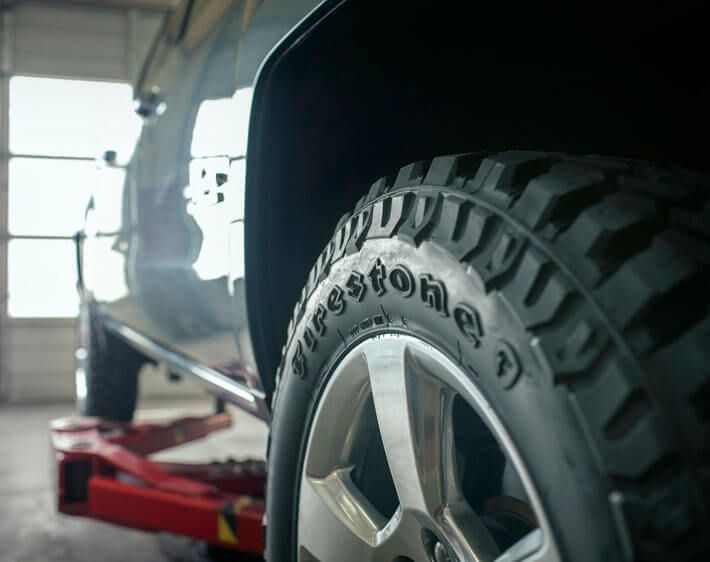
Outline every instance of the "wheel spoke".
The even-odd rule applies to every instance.
[[[371,387],[379,428],[390,468],[402,509],[413,510],[435,516],[443,508],[446,483],[448,477],[446,471],[453,468],[449,461],[452,454],[450,411],[451,395],[439,381],[425,373],[405,344],[391,339],[387,345],[372,345],[365,349]]]
[[[414,350],[394,340],[389,346],[375,345],[365,350],[376,413],[389,465],[402,509],[426,514],[437,522],[452,543],[467,556],[476,560],[493,560],[500,551],[480,519],[463,499],[457,476],[452,421],[453,392],[431,373],[437,366],[420,362]]]
[[[456,503],[447,506],[441,522],[441,528],[444,535],[464,559],[469,559],[479,562],[487,562],[496,560],[500,550],[490,534],[487,528],[476,513],[463,499]]]
[[[535,529],[523,537],[495,559],[495,562],[555,562],[559,560],[555,550],[549,543],[545,543],[543,532],[539,529]]]
[[[324,478],[307,477],[303,479],[300,492],[299,515],[299,552],[302,560],[319,560],[324,562],[333,559],[336,552],[338,560],[348,561],[367,561],[373,559],[376,546],[382,541],[382,530],[387,523],[384,519],[357,490],[350,479],[350,469],[338,469]]]

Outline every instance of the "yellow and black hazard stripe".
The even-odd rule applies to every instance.
[[[179,445],[183,443],[187,440],[187,434],[184,428],[179,425],[175,427],[173,435],[174,439],[174,444]]]
[[[218,539],[222,542],[234,545],[238,545],[238,529],[237,522],[240,511],[252,503],[252,498],[247,496],[242,496],[235,500],[223,504],[217,516]]]

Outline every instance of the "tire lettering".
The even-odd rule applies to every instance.
[[[303,353],[303,348],[301,342],[302,341],[298,341],[294,355],[292,359],[292,365],[293,371],[295,375],[302,379],[305,378],[307,372],[306,369],[306,361],[305,357]]]
[[[409,297],[413,294],[415,287],[415,281],[413,276],[408,269],[401,265],[397,265],[391,270],[389,277],[390,283],[397,292],[404,297]]]
[[[348,290],[348,295],[358,302],[362,301],[366,292],[367,288],[364,282],[364,276],[358,272],[352,272],[346,283]]]
[[[510,389],[517,381],[521,372],[521,365],[514,349],[506,340],[500,340],[496,347],[494,358],[494,370],[499,382],[504,389]]]
[[[311,322],[313,327],[320,336],[324,335],[326,331],[326,327],[324,323],[324,320],[327,312],[325,307],[321,304],[319,304],[314,313]]]
[[[447,299],[447,293],[444,284],[440,281],[434,279],[430,274],[422,274],[420,277],[420,287],[421,299],[426,306],[432,308],[444,317],[448,316]]]
[[[346,311],[346,296],[356,302],[363,302],[369,287],[376,296],[383,296],[390,288],[402,297],[409,298],[418,291],[422,304],[445,317],[449,316],[448,292],[444,283],[430,274],[422,272],[417,279],[406,266],[398,264],[389,269],[381,258],[376,258],[365,275],[357,271],[351,271],[343,289],[340,285],[333,285],[324,303],[318,303],[305,325],[302,338],[297,342],[292,361],[293,371],[298,377],[305,378],[307,369],[305,351],[315,351],[320,337],[326,334],[326,320],[328,313],[339,316]],[[480,347],[484,334],[484,328],[478,311],[468,304],[459,303],[450,311],[459,331],[474,348]],[[507,342],[500,341],[494,353],[494,372],[505,389],[515,384],[521,369],[516,353]],[[354,339],[367,330],[392,324],[392,320],[380,306],[382,312],[357,322],[345,333],[338,332],[343,341],[348,337]],[[345,226],[341,231],[341,243],[345,245],[349,228]],[[407,328],[407,317],[401,316],[401,325]],[[333,251],[324,252],[324,256],[338,253],[337,245]],[[459,347],[459,361],[462,361],[460,345],[457,340]]]
[[[453,316],[459,330],[468,340],[472,342],[474,347],[479,347],[483,335],[483,331],[480,317],[475,309],[465,304],[458,304],[454,309]]]
[[[303,340],[310,351],[314,351],[316,347],[317,341],[314,336],[310,328],[306,327],[304,331]]]
[[[376,295],[381,296],[386,292],[385,280],[387,275],[386,273],[386,269],[380,258],[377,258],[368,274],[372,288]]]
[[[327,303],[327,309],[331,312],[336,315],[340,315],[344,312],[345,308],[344,291],[336,284],[331,291],[328,296]]]

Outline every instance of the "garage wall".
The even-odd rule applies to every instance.
[[[92,9],[85,7],[21,4],[12,9],[14,37],[12,43],[14,68],[16,73],[83,78],[131,81],[135,76],[156,32],[161,16],[157,13],[147,13],[136,9],[122,10]]]
[[[8,32],[10,20],[10,15],[6,12],[0,10],[0,400],[5,394],[7,365],[8,361],[7,348],[5,341],[8,327],[5,320],[6,316],[7,292],[6,284],[7,280],[7,197],[8,193],[7,186],[8,166],[7,150],[9,137],[8,132],[8,126],[9,108],[8,103],[9,77],[11,69],[10,52],[10,44],[11,38]]]
[[[67,2],[9,2],[0,0],[1,15],[0,40],[0,60],[2,64],[0,78],[0,297],[0,399],[8,401],[44,401],[73,398],[73,365],[74,319],[9,318],[7,312],[7,220],[8,162],[10,155],[8,151],[8,86],[11,75],[22,75],[130,82],[134,79],[158,29],[162,14],[155,10],[136,9],[137,2],[126,2],[123,8],[120,2],[113,2],[110,8]],[[182,395],[195,391],[164,383],[164,377],[144,377],[145,395]]]

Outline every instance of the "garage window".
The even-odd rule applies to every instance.
[[[76,80],[23,76],[13,76],[9,84],[9,141],[10,157],[8,169],[8,316],[17,318],[40,317],[72,317],[78,313],[78,301],[75,288],[76,278],[72,235],[82,227],[84,214],[92,191],[102,180],[96,158],[106,149],[116,150],[119,164],[125,164],[132,154],[140,127],[140,121],[132,111],[132,92],[129,84],[116,82]]]

